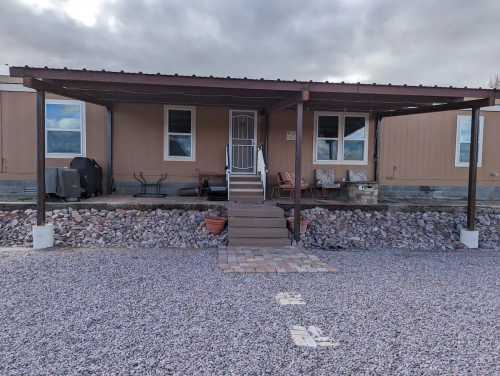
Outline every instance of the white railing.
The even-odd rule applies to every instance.
[[[257,164],[257,172],[260,176],[263,189],[264,199],[265,201],[266,195],[266,186],[267,172],[264,155],[262,145],[258,147]]]
[[[226,159],[225,164],[226,162],[225,171],[226,175],[227,191],[228,199],[229,201],[230,189],[230,182],[231,168],[231,164],[229,148],[229,144],[227,144],[226,147],[225,155]]]

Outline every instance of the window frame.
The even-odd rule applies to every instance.
[[[77,100],[63,99],[46,99],[45,102],[45,158],[62,158],[64,159],[78,157],[86,157],[86,109],[85,102]],[[48,137],[49,131],[76,132],[76,130],[70,130],[52,129],[47,126],[47,106],[52,104],[62,104],[79,105],[80,109],[80,140],[81,144],[80,153],[66,153],[48,152]]]
[[[457,117],[455,131],[456,131],[455,148],[455,167],[459,168],[464,167],[469,168],[469,162],[464,162],[460,161],[460,118],[469,118],[472,122],[472,115],[462,114],[458,114]],[[477,166],[481,167],[482,165],[483,145],[485,118],[483,115],[480,115],[479,122],[479,131],[478,154],[478,162]]]
[[[187,161],[192,162],[196,161],[196,106],[164,105],[164,161]],[[169,132],[169,110],[191,111],[191,133]],[[169,137],[172,135],[180,135],[184,136],[189,135],[191,136],[191,154],[189,157],[175,156],[170,155],[169,144]]]
[[[313,152],[313,164],[320,165],[368,165],[369,134],[369,113],[353,112],[343,112],[321,111],[315,111],[314,116]],[[361,117],[365,119],[365,132],[364,139],[363,160],[344,160],[345,117]],[[337,138],[330,138],[318,137],[319,121],[319,117],[323,116],[337,116],[339,119],[338,133]],[[318,139],[329,139],[333,140],[336,139],[338,143],[337,152],[337,160],[321,160],[317,159],[317,149]]]

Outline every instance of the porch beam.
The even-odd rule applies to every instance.
[[[185,97],[181,96],[148,96],[144,95],[130,96],[117,96],[119,95],[109,96],[97,95],[91,99],[95,102],[93,103],[100,102],[107,106],[112,103],[159,104],[185,105],[221,107],[242,107],[253,110],[262,108],[266,102],[261,101],[257,99],[251,100],[226,100],[218,98],[214,98],[208,99],[189,96]],[[82,98],[82,96],[75,94],[68,95],[73,98],[77,97]]]
[[[277,103],[280,107],[280,102],[289,107],[295,106],[294,98],[298,92],[288,94],[284,97],[283,92],[248,89],[249,90],[223,88],[165,86],[146,84],[134,84],[57,80],[43,80],[44,83],[52,84],[74,93],[91,96],[96,98],[103,97],[119,98],[142,97],[146,98],[168,96],[176,97],[181,96],[186,99],[196,98],[207,101],[215,100],[219,103],[224,101],[246,100],[250,101],[254,100],[262,103],[263,107],[269,107]],[[427,96],[402,96],[383,94],[339,93],[315,93],[312,102],[318,103],[319,106],[337,106],[341,108],[350,107],[354,104],[376,109],[380,112],[400,109],[406,106],[422,106],[434,103],[447,103],[460,101],[464,98]]]
[[[475,230],[476,204],[477,174],[478,154],[479,133],[480,121],[480,107],[475,107],[472,109],[471,128],[471,137],[469,161],[468,193],[467,216],[467,228],[470,232]]]
[[[294,239],[297,244],[300,240],[301,204],[301,183],[302,179],[301,172],[302,140],[303,134],[303,102],[298,102],[296,108],[297,115],[296,128],[295,157],[295,181],[294,204],[294,224],[293,228],[294,232]]]
[[[23,80],[23,85],[38,91],[39,90],[59,95],[66,97],[91,103],[98,105],[106,106],[107,103],[99,100],[89,95],[74,93],[59,86],[43,81],[25,77]]]
[[[301,92],[291,96],[283,99],[269,106],[267,109],[268,112],[272,112],[282,110],[296,105],[305,101],[308,101],[310,98],[310,92],[307,90],[302,90]]]
[[[195,96],[216,97],[220,98],[227,97],[249,97],[258,99],[279,100],[283,98],[284,93],[280,91],[274,91],[254,89],[243,90],[236,88],[224,88],[202,87],[182,86],[160,85],[129,83],[96,82],[90,81],[52,80],[43,80],[46,82],[63,87],[69,90],[76,90],[84,92],[119,93],[138,95],[186,95]]]
[[[46,193],[45,186],[45,91],[41,90],[37,90],[36,95],[36,142],[37,190],[37,218],[36,222],[39,227],[45,225],[45,203],[46,199],[45,197]]]
[[[350,83],[310,82],[278,80],[210,77],[152,74],[121,72],[62,69],[55,69],[31,67],[10,67],[10,75],[14,77],[35,77],[43,79],[102,82],[117,83],[128,83],[161,85],[203,87],[249,89],[285,91],[301,91],[306,83],[311,92],[340,93],[392,94],[399,95],[433,95],[459,97],[481,97],[489,95],[492,89],[486,89],[421,86]]]
[[[105,191],[107,195],[112,194],[113,188],[113,111],[111,106],[107,106],[106,138],[106,162],[107,166],[106,171],[106,187]]]
[[[463,101],[430,106],[424,106],[413,108],[390,111],[379,113],[383,117],[399,116],[408,115],[426,113],[438,112],[454,110],[462,110],[466,109],[493,106],[495,105],[495,95],[491,95],[485,98],[472,100]]]

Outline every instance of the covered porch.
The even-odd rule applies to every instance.
[[[218,122],[225,125],[216,129],[207,128],[192,134],[190,141],[191,154],[170,160],[166,155],[162,162],[169,162],[169,169],[181,171],[189,169],[226,175],[229,185],[232,175],[253,174],[261,181],[263,191],[269,200],[271,178],[281,166],[276,161],[285,159],[291,162],[293,175],[294,239],[299,240],[300,211],[303,205],[302,178],[311,175],[315,167],[322,167],[309,150],[304,150],[304,132],[310,132],[316,113],[362,114],[366,117],[370,131],[366,141],[369,145],[363,157],[367,162],[361,165],[371,180],[378,182],[379,175],[380,128],[384,117],[472,108],[471,136],[467,229],[473,232],[475,228],[475,207],[479,118],[479,108],[495,104],[496,92],[492,90],[463,88],[317,82],[170,75],[24,67],[11,67],[11,75],[23,78],[24,85],[37,90],[37,224],[42,227],[45,222],[45,96],[47,92],[104,106],[107,110],[106,143],[106,193],[111,194],[117,178],[118,159],[127,158],[127,149],[115,139],[118,129],[126,120],[138,116],[145,135],[152,115],[165,105],[186,111],[194,106],[207,109],[204,114],[207,124]],[[285,155],[273,137],[273,127],[282,122],[290,124],[290,118],[294,127],[289,139],[294,143],[293,155]],[[244,137],[231,137],[233,114],[252,119],[253,133]],[[149,134],[149,140],[134,139],[134,135],[141,135],[141,128],[136,128],[137,134],[131,134],[128,150],[140,146],[147,153],[148,147],[166,134]],[[203,171],[190,163],[197,152],[196,160],[203,164]],[[201,144],[217,146],[213,149],[206,148],[199,154]],[[238,148],[247,152],[234,154],[235,141]],[[180,139],[184,136],[182,132],[171,132]],[[235,166],[235,157],[239,155],[241,165]],[[222,155],[225,162],[219,163]],[[219,156],[212,160],[214,153]],[[237,171],[237,167],[245,171]]]

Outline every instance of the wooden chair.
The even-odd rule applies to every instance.
[[[284,172],[283,174],[279,172],[277,175],[278,177],[278,198],[282,198],[282,192],[286,192],[288,194],[288,198],[291,199],[294,197],[295,187],[295,175],[289,172]],[[303,178],[301,181],[301,191],[311,191],[311,187],[306,183]]]

